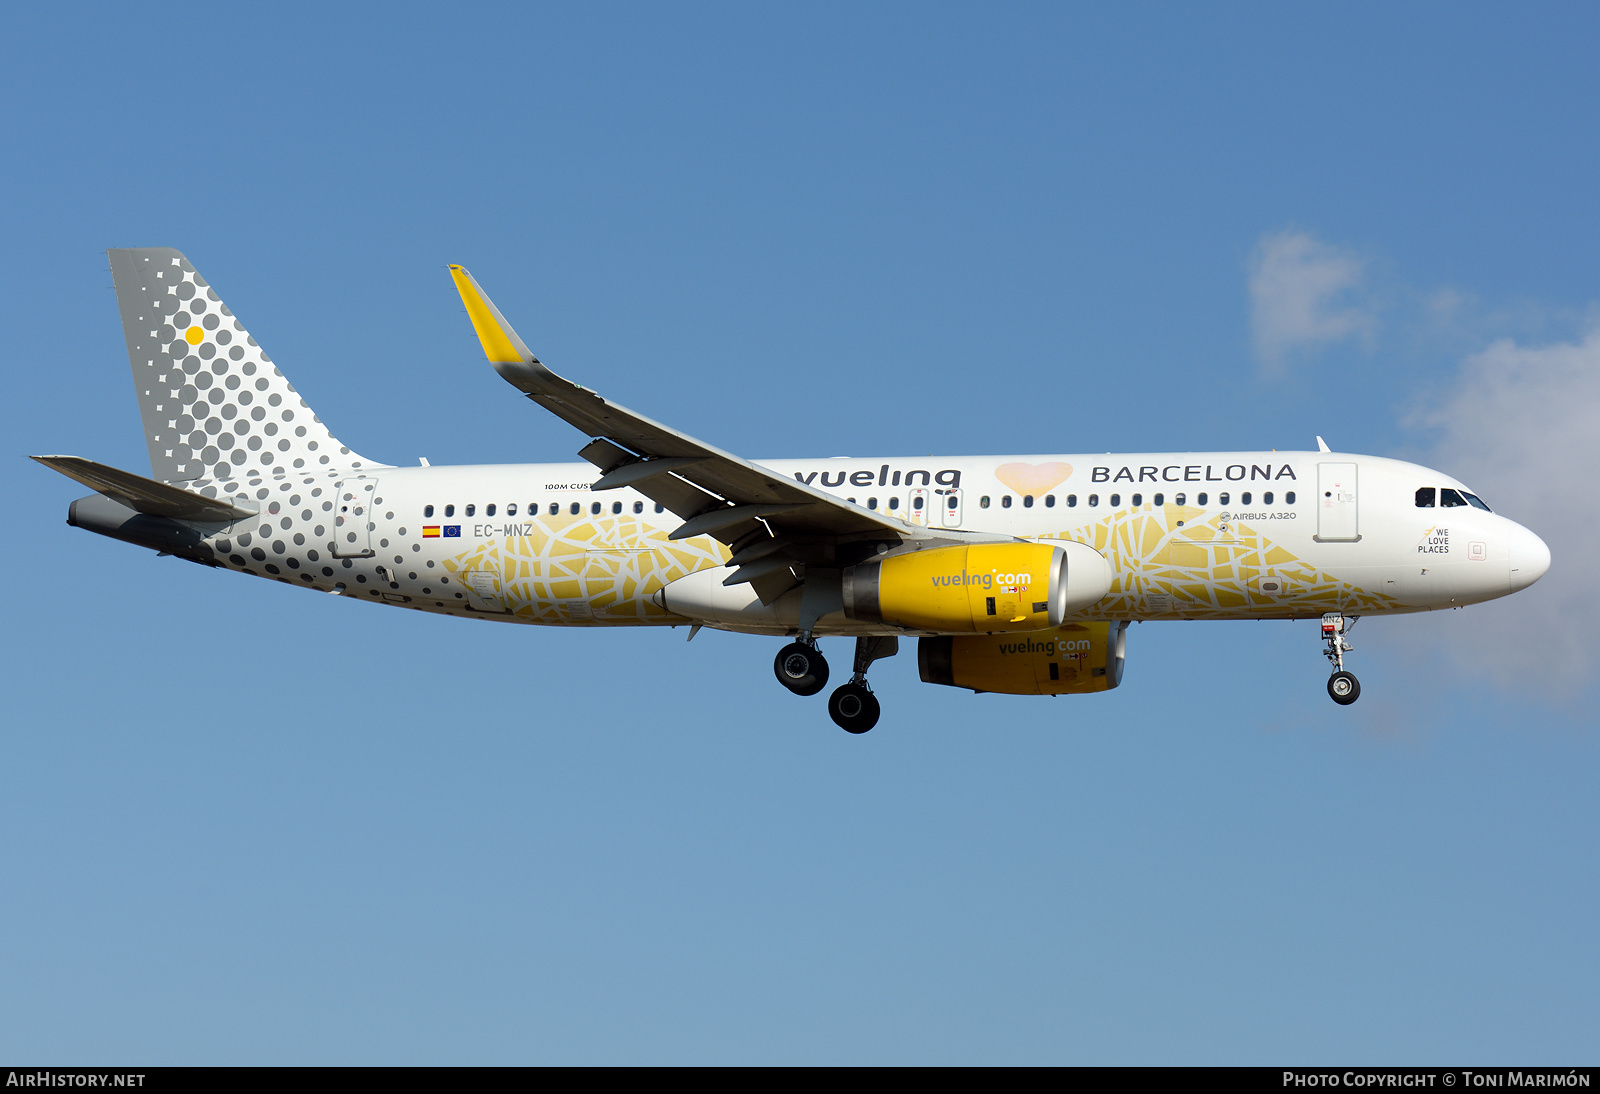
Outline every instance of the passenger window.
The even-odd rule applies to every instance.
[[[1175,495],[1173,503],[1179,506],[1184,506],[1186,503],[1186,495],[1181,493]]]
[[[1045,507],[1055,507],[1056,503],[1056,499],[1055,495],[1046,495],[1045,499]]]
[[[1118,507],[1121,503],[1121,498],[1120,494],[1112,494],[1109,499],[1111,507]]]
[[[485,515],[491,517],[495,515],[496,511],[496,506],[493,502],[486,506]]]
[[[1247,491],[1241,494],[1241,500],[1240,504],[1246,506],[1250,505],[1252,496],[1251,492]]]
[[[549,516],[558,516],[560,508],[559,503],[550,503],[549,508]]]
[[[1230,495],[1226,492],[1219,493],[1219,504],[1225,506],[1229,504]]]
[[[1288,491],[1285,495],[1285,503],[1289,505],[1293,505],[1296,499],[1296,495],[1294,491]]]
[[[665,512],[665,508],[663,504],[657,502],[654,507],[654,512],[657,514],[661,514]]]
[[[857,504],[857,499],[853,497],[849,497],[845,499],[849,504]]]
[[[1472,506],[1487,512],[1491,511],[1487,505],[1477,495],[1464,491],[1460,492]]]
[[[1198,493],[1196,501],[1197,505],[1204,508],[1208,502],[1208,495],[1203,492],[1199,494]]]
[[[1160,507],[1164,505],[1164,493],[1156,493],[1153,498],[1153,502],[1156,507]]]
[[[1449,488],[1442,488],[1440,491],[1440,501],[1442,507],[1465,507],[1467,503],[1456,490]]]
[[[947,496],[947,509],[952,512],[956,510],[959,500],[957,496],[953,493]]]
[[[455,508],[453,504],[447,504],[445,508],[444,514],[446,518],[453,517],[455,512]]]
[[[590,510],[591,515],[597,515],[601,512],[602,506],[600,502],[592,502]]]
[[[506,514],[509,516],[516,516],[518,507],[515,502],[507,505]]]
[[[1274,495],[1272,491],[1263,492],[1263,505],[1272,505]]]
[[[476,508],[475,504],[468,504],[465,508],[465,516],[472,517],[476,514]]]
[[[899,504],[899,498],[890,498],[887,505],[888,511],[893,511],[897,509]],[[984,499],[985,505],[988,499]]]
[[[1009,508],[1012,504],[1012,497],[1009,495],[1003,495],[1001,499],[1001,506],[1004,508]]]
[[[633,504],[632,510],[634,514],[643,514],[644,503],[641,501],[635,501]]]
[[[985,509],[989,508],[991,503],[991,498],[988,496],[980,496],[980,508]]]
[[[570,506],[570,515],[575,516],[580,515],[581,511],[581,503],[577,502],[572,502]]]
[[[425,506],[424,511],[424,518],[432,518],[434,514],[434,506],[430,504]]]
[[[1418,488],[1415,494],[1415,506],[1421,508],[1430,508],[1435,507],[1436,490],[1432,487]]]
[[[1099,496],[1096,494],[1092,494],[1088,496],[1087,503],[1089,507],[1097,507],[1099,503]]]
[[[1034,495],[1025,495],[1023,498],[1023,507],[1031,508],[1034,504]]]
[[[1073,495],[1068,495],[1067,500],[1067,507],[1076,507],[1077,503],[1077,497],[1074,493]]]
[[[620,514],[622,511],[622,503],[619,501],[612,503],[612,511],[613,515]]]
[[[875,497],[868,497],[867,506],[869,509],[876,510],[878,506],[878,499]]]
[[[913,498],[913,509],[919,511],[923,509],[924,505],[924,497],[918,496]]]

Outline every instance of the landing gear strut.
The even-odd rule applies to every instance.
[[[1346,617],[1339,613],[1327,613],[1322,618],[1322,636],[1326,646],[1325,655],[1334,669],[1326,685],[1330,697],[1339,705],[1348,705],[1356,701],[1360,694],[1360,684],[1355,676],[1344,669],[1343,654],[1354,649],[1343,637],[1352,630],[1359,617]]]
[[[780,650],[774,661],[774,671],[779,682],[796,695],[807,696],[817,694],[825,687],[829,676],[828,664],[812,640],[792,642]]]
[[[864,733],[875,727],[880,715],[880,705],[866,682],[866,673],[873,661],[895,655],[898,651],[898,638],[894,636],[875,636],[857,638],[852,679],[834,691],[830,697],[828,707],[830,716],[836,724],[848,732],[856,734]]]

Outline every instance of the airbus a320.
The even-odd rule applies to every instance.
[[[1496,513],[1460,480],[1414,463],[1327,450],[1303,451],[746,460],[651,420],[555,374],[538,360],[464,268],[450,271],[489,363],[510,384],[584,436],[577,463],[398,467],[362,457],[335,438],[210,285],[176,249],[115,249],[108,253],[151,464],[150,478],[74,456],[33,457],[96,492],[70,503],[68,524],[182,559],[375,604],[495,622],[566,626],[704,626],[785,640],[773,662],[778,683],[797,696],[823,692],[831,675],[819,639],[854,638],[851,675],[827,700],[833,722],[856,734],[876,725],[880,706],[867,680],[870,666],[915,638],[921,680],[979,692],[1054,696],[1108,691],[1122,682],[1128,624],[1140,620],[1317,619],[1334,702],[1354,703],[1361,686],[1343,662],[1358,617],[1454,608],[1508,595],[1536,582],[1550,566],[1548,547],[1530,530]]]

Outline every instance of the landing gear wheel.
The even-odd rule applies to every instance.
[[[817,648],[800,642],[793,642],[782,648],[775,658],[774,671],[780,683],[795,694],[805,696],[817,694],[825,687],[829,676],[828,664]]]
[[[848,732],[856,734],[864,733],[875,727],[880,715],[880,705],[870,690],[863,684],[852,682],[841,686],[832,693],[828,702],[829,714],[836,724]]]
[[[1328,680],[1327,689],[1330,696],[1335,702],[1341,705],[1348,705],[1355,702],[1360,697],[1360,684],[1356,677],[1350,672],[1341,670],[1333,674]]]

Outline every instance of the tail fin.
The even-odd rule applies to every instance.
[[[154,477],[164,482],[223,481],[373,465],[334,438],[237,319],[182,254],[171,248],[110,249],[109,257]]]

